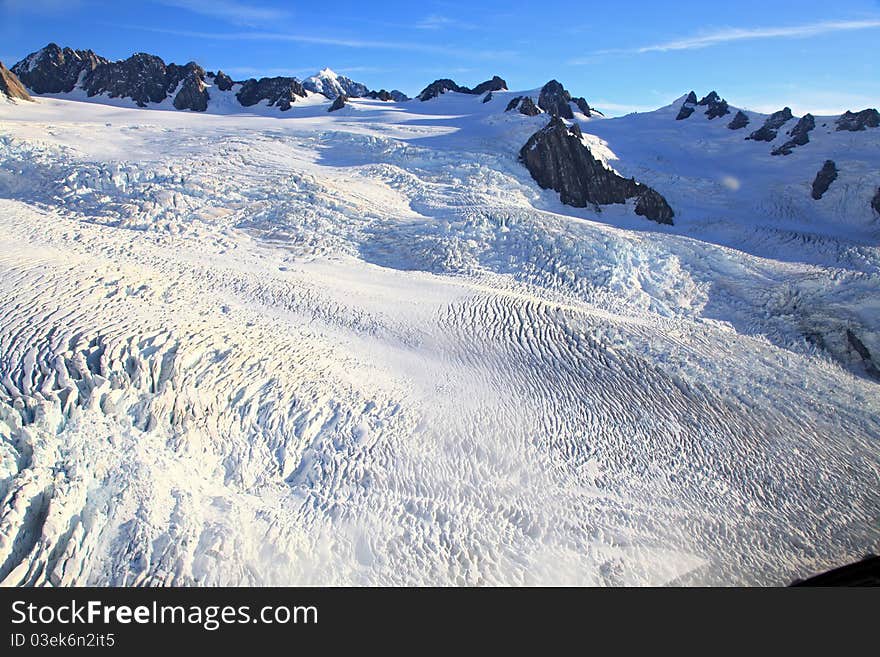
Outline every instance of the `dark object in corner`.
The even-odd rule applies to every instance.
[[[869,555],[864,559],[855,563],[846,565],[809,578],[805,580],[796,580],[789,586],[798,587],[875,587],[880,586],[880,556]]]

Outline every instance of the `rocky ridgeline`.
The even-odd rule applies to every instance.
[[[236,82],[224,72],[208,73],[194,61],[185,65],[167,64],[158,56],[138,52],[125,60],[111,61],[97,55],[92,50],[74,50],[51,43],[15,65],[12,70],[25,87],[37,94],[69,93],[77,88],[83,89],[89,97],[105,95],[111,98],[130,98],[140,107],[163,102],[170,97],[175,108],[182,110],[203,111],[207,110],[211,87],[223,92],[231,91],[239,84],[236,96],[242,106],[249,107],[263,101],[286,112],[298,98],[307,98],[307,91],[319,92],[331,100],[342,94],[348,97],[368,97],[397,101],[409,100],[404,93],[397,91],[370,92],[366,86],[326,69],[302,82],[294,77],[267,77]]]
[[[569,128],[559,115],[553,115],[548,125],[535,133],[521,149],[520,158],[540,187],[559,192],[562,203],[575,207],[592,207],[598,211],[602,205],[625,203],[628,199],[637,198],[635,213],[662,224],[673,224],[674,213],[662,195],[646,185],[621,176],[596,159],[588,147],[584,145],[582,132],[576,123]]]
[[[779,129],[787,122],[791,120],[793,116],[790,108],[786,107],[784,109],[774,113],[767,118],[761,128],[751,133],[746,139],[749,140],[771,142],[776,139]]]
[[[771,154],[775,156],[780,155],[790,155],[795,147],[806,145],[809,141],[809,134],[815,127],[815,117],[808,113],[801,118],[795,126],[788,134],[791,138],[783,144],[772,151]]]
[[[877,128],[880,124],[880,114],[877,109],[870,108],[857,113],[847,111],[836,121],[837,131],[851,131],[849,132],[863,131],[869,128]]]
[[[16,75],[8,69],[0,61],[0,98],[4,97],[15,101],[19,100],[30,101],[32,100],[26,89]]]
[[[348,100],[347,95],[341,94],[336,97],[331,105],[328,109],[328,112],[334,112],[343,109],[346,105]]]
[[[705,114],[710,120],[724,116],[730,113],[728,102],[718,95],[716,91],[712,91],[703,98],[698,101],[695,91],[691,91],[685,98],[676,117],[677,121],[688,119],[696,112],[698,107],[706,107]]]
[[[590,106],[583,97],[574,97],[557,80],[551,80],[541,88],[537,100],[537,105],[531,96],[517,96],[510,101],[506,108],[506,112],[516,110],[525,115],[532,116],[545,112],[553,116],[558,116],[570,120],[574,119],[572,104],[583,114],[589,118],[596,114],[603,114]]]
[[[496,75],[491,79],[481,83],[472,89],[458,84],[452,80],[445,78],[436,80],[423,89],[416,97],[420,101],[427,101],[449,92],[453,92],[471,95],[482,95],[488,92],[497,91],[504,91],[508,90],[506,81]]]

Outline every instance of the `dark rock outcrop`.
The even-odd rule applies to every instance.
[[[538,100],[538,107],[553,116],[557,116],[572,120],[574,117],[570,104],[572,98],[569,92],[565,90],[561,83],[555,80],[551,80],[541,88]]]
[[[690,117],[695,112],[697,103],[697,98],[695,92],[691,91],[687,96],[682,104],[682,105],[676,118],[677,121],[684,120]]]
[[[727,101],[721,98],[716,91],[712,91],[697,103],[697,105],[707,107],[705,114],[711,120],[726,115],[730,113],[729,107]]]
[[[664,197],[652,188],[643,185],[643,190],[639,196],[634,210],[637,215],[642,216],[662,224],[673,225],[674,212]]]
[[[485,104],[492,101],[493,99],[493,92],[490,91],[485,95],[481,102]]]
[[[199,75],[197,71],[191,71],[183,80],[173,101],[174,107],[179,110],[206,111],[210,97],[207,89],[208,87],[203,78]]]
[[[470,93],[470,89],[459,85],[450,79],[438,79],[431,83],[416,96],[417,99],[423,102],[437,97],[450,91],[461,93]]]
[[[508,90],[506,81],[496,75],[490,79],[479,84],[469,93],[476,95],[481,95],[488,92],[499,91],[504,91]]]
[[[232,89],[234,82],[227,74],[222,71],[218,71],[213,81],[215,85],[219,90],[224,91],[228,91]]]
[[[24,85],[36,94],[65,93],[72,91],[83,73],[89,74],[99,66],[107,64],[108,60],[98,56],[90,50],[74,50],[70,48],[60,48],[57,44],[51,43],[44,48],[31,54],[14,66],[12,70]]]
[[[507,90],[507,84],[503,79],[496,75],[491,79],[479,84],[473,89],[459,85],[450,79],[439,79],[434,81],[419,93],[416,97],[421,101],[426,101],[437,97],[450,91],[464,94],[475,95],[481,95],[491,91],[498,91]]]
[[[244,82],[236,96],[241,104],[246,107],[252,106],[264,100],[268,102],[268,106],[276,106],[282,111],[288,111],[297,98],[305,98],[307,94],[301,83],[296,78],[286,77],[273,77],[271,78],[262,78],[258,80],[252,78]]]
[[[181,71],[174,69],[172,79],[168,79],[168,70],[163,60],[156,56],[144,53],[137,53],[125,60],[100,65],[85,76],[82,85],[90,97],[105,93],[110,98],[127,97],[135,101],[138,106],[145,107],[148,102],[159,103],[166,99],[170,87],[172,92],[183,76]]]
[[[586,100],[582,97],[578,97],[571,100],[586,117],[591,118],[594,112],[600,113],[590,106]]]
[[[625,178],[608,168],[599,160],[595,158],[589,148],[582,143],[580,127],[568,128],[558,115],[554,115],[546,126],[533,135],[520,151],[520,158],[538,184],[544,189],[552,189],[560,193],[561,202],[574,207],[593,207],[598,211],[601,205],[625,203],[627,199],[638,198],[636,205],[639,214],[659,223],[671,224],[674,214],[662,196],[654,190],[632,179]]]
[[[784,109],[776,112],[766,119],[765,122],[761,128],[751,133],[746,139],[769,142],[774,140],[777,136],[780,127],[793,118],[790,108],[786,107]]]
[[[868,349],[855,333],[851,329],[847,329],[846,332],[847,341],[849,348],[857,354],[861,360],[867,374],[874,378],[880,378],[880,369]]]
[[[727,127],[732,130],[737,130],[741,129],[745,127],[749,124],[750,120],[748,116],[742,111],[738,111]]]
[[[874,211],[880,216],[880,189],[879,187],[871,202],[871,206]]]
[[[838,171],[835,162],[831,160],[826,160],[823,166],[817,174],[812,185],[812,198],[815,200],[820,200],[830,186],[838,177]]]
[[[511,100],[505,110],[507,112],[516,109],[522,114],[529,116],[535,116],[543,112],[537,107],[531,97],[527,96],[518,96]]]
[[[806,145],[809,141],[809,132],[815,128],[815,119],[812,115],[808,113],[801,118],[792,130],[788,133],[791,138],[783,144],[772,151],[771,155],[790,155],[795,147]]]
[[[877,109],[869,108],[856,113],[848,111],[836,120],[837,131],[864,131],[867,127],[874,128],[880,126],[880,114]]]
[[[343,94],[336,96],[336,97],[331,105],[328,109],[328,112],[332,112],[337,111],[342,109],[346,106],[348,98]]]
[[[408,96],[402,92],[398,90],[391,90],[390,94],[394,102],[405,102],[411,100]]]
[[[0,96],[4,96],[9,99],[16,100],[32,101],[32,99],[18,77],[8,69],[0,61]]]
[[[390,92],[389,92],[384,89],[377,91],[371,91],[367,93],[366,97],[376,100],[380,100],[384,102],[390,102],[394,100]]]

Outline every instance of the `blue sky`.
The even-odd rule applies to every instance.
[[[0,0],[0,59],[9,65],[51,41],[77,48],[89,48],[114,60],[142,50],[181,64],[194,59],[209,69],[223,69],[236,78],[265,75],[307,76],[326,65],[374,88],[398,88],[412,95],[438,76],[471,85],[499,73],[513,89],[536,88],[553,76],[594,105],[616,114],[662,106],[692,88],[703,94],[715,88],[734,105],[768,112],[789,104],[796,112],[829,113],[880,105],[880,79],[876,44],[880,41],[880,0],[851,0],[837,7],[827,0],[787,2],[702,0],[556,3],[512,0],[475,2],[334,0],[321,2],[281,2],[266,0]]]

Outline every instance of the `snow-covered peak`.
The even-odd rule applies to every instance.
[[[369,89],[364,85],[354,81],[343,75],[339,74],[327,67],[303,81],[303,85],[306,90],[321,94],[332,100],[341,95],[352,97],[363,97],[369,93]]]

